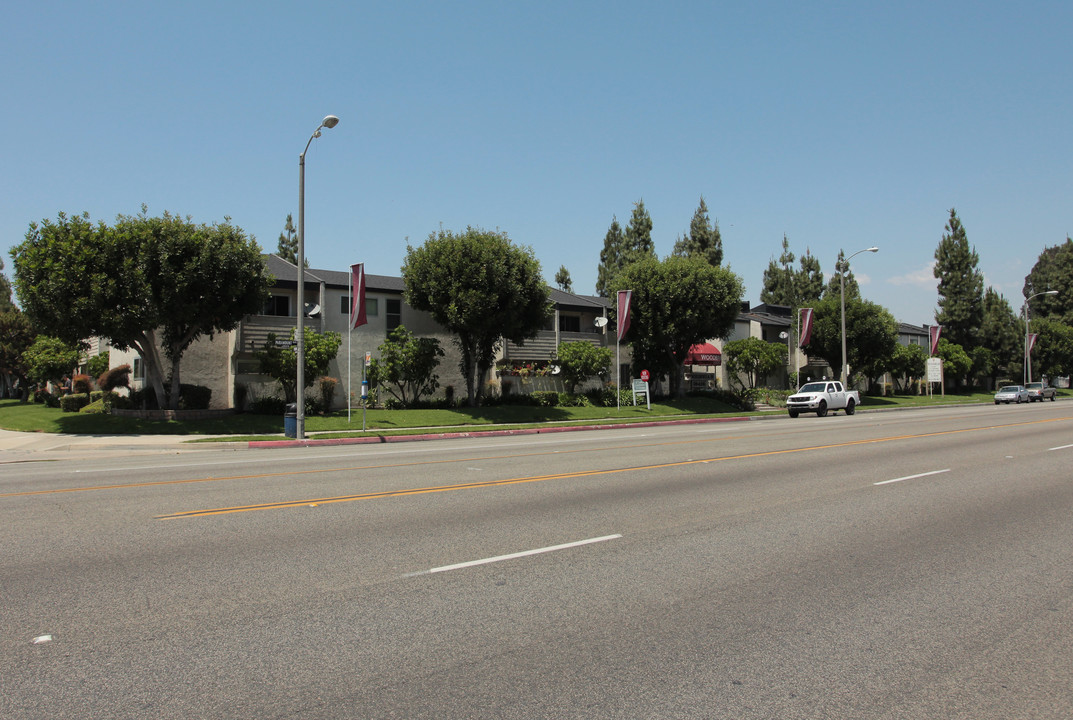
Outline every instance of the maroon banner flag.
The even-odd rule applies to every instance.
[[[622,290],[618,292],[618,325],[617,338],[620,342],[629,328],[632,294],[632,290]]]
[[[938,342],[941,334],[942,327],[941,325],[929,326],[930,352],[929,350],[929,356],[934,356],[936,352]]]
[[[1038,338],[1038,334],[1034,333],[1030,333],[1028,336],[1028,353],[1030,354],[1033,350]]]
[[[351,329],[367,324],[366,309],[366,301],[365,296],[366,286],[363,262],[351,266],[352,295],[351,302],[350,325]]]
[[[799,320],[800,330],[799,347],[803,348],[810,343],[813,324],[813,308],[801,308],[799,312],[800,316]]]

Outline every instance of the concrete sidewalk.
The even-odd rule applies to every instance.
[[[169,454],[244,449],[248,448],[248,443],[194,443],[189,441],[210,436],[184,435],[92,435],[20,432],[0,430],[0,464],[61,459],[89,456],[95,457],[124,456],[135,454]]]

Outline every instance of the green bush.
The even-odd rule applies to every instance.
[[[283,416],[285,412],[287,404],[284,399],[273,396],[255,399],[250,405],[249,411],[254,414]]]
[[[531,396],[537,405],[543,407],[554,407],[558,405],[559,399],[559,393],[554,391],[536,391],[531,394]]]
[[[109,413],[109,408],[106,404],[103,399],[98,399],[82,407],[79,411],[82,414],[105,414]]]
[[[179,407],[183,409],[192,410],[201,410],[208,409],[211,401],[211,389],[203,386],[182,384],[180,386],[180,400]]]
[[[90,403],[90,399],[88,393],[76,393],[63,396],[59,399],[59,407],[65,412],[78,412],[84,407]]]

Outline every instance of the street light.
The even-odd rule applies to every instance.
[[[1044,295],[1057,295],[1059,291],[1053,290],[1036,293],[1026,298],[1023,308],[1026,323],[1025,348],[1024,356],[1025,362],[1023,370],[1023,381],[1025,385],[1032,382],[1031,357],[1029,346],[1030,331],[1029,330],[1029,303],[1033,298]]]
[[[297,261],[298,271],[296,344],[297,361],[296,374],[296,439],[304,439],[305,411],[304,393],[305,359],[304,328],[305,306],[304,299],[305,267],[304,242],[304,193],[305,155],[314,139],[320,137],[322,128],[332,129],[339,123],[339,118],[333,115],[327,115],[310,137],[299,159],[299,192]]]
[[[841,351],[842,356],[841,371],[841,382],[845,389],[847,382],[847,360],[846,337],[845,314],[845,298],[844,277],[849,265],[849,261],[857,255],[866,252],[876,253],[880,249],[873,245],[872,247],[857,251],[845,259],[840,269],[841,315]]]

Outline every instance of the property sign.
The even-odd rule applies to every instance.
[[[650,372],[646,369],[640,370],[640,380],[646,383],[650,381]]]
[[[940,384],[943,380],[942,365],[942,359],[937,357],[932,357],[927,359],[926,363],[927,379],[929,383],[935,382]]]
[[[646,397],[647,409],[651,410],[651,406],[648,382],[642,378],[637,380],[633,380],[633,403],[636,407],[637,401],[637,395],[642,394]],[[642,375],[646,375],[648,371],[643,371]]]

